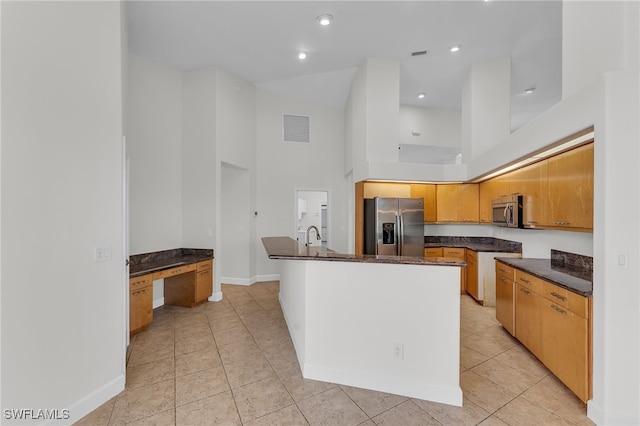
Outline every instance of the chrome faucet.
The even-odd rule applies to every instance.
[[[316,234],[316,238],[317,240],[321,240],[321,236],[319,231],[317,227],[313,225],[309,226],[306,232],[306,241],[305,245],[308,246],[310,246],[311,245],[310,240],[310,232],[312,229],[315,230]]]

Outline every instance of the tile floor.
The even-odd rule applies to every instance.
[[[586,415],[586,407],[495,321],[495,309],[478,306],[469,296],[461,296],[461,385],[464,395],[463,408],[340,385],[303,379],[278,301],[278,282],[265,282],[247,286],[222,285],[224,299],[219,302],[208,302],[192,309],[164,306],[154,311],[154,320],[149,329],[134,336],[128,349],[126,390],[76,423],[80,425],[328,425],[478,425],[593,425]]]

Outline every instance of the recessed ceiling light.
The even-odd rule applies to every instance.
[[[333,19],[333,16],[329,14],[324,14],[317,17],[317,19],[318,23],[323,26],[327,26],[330,25]]]
[[[461,47],[460,45],[455,45],[450,48],[450,52],[454,53],[459,51]]]
[[[528,88],[523,92],[526,94],[531,94],[536,90],[535,87],[530,87],[532,88]]]
[[[423,99],[425,97],[425,93],[422,92],[417,95],[418,99]]]
[[[304,60],[306,57],[306,53],[302,52],[301,51],[298,55],[298,57],[300,60]]]

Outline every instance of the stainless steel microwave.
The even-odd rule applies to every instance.
[[[513,196],[506,196],[492,200],[492,224],[497,226],[513,228],[524,228],[523,223],[523,195],[515,195]]]

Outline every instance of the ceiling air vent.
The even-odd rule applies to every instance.
[[[289,115],[284,114],[283,117],[283,142],[302,143],[309,143],[309,116]]]

